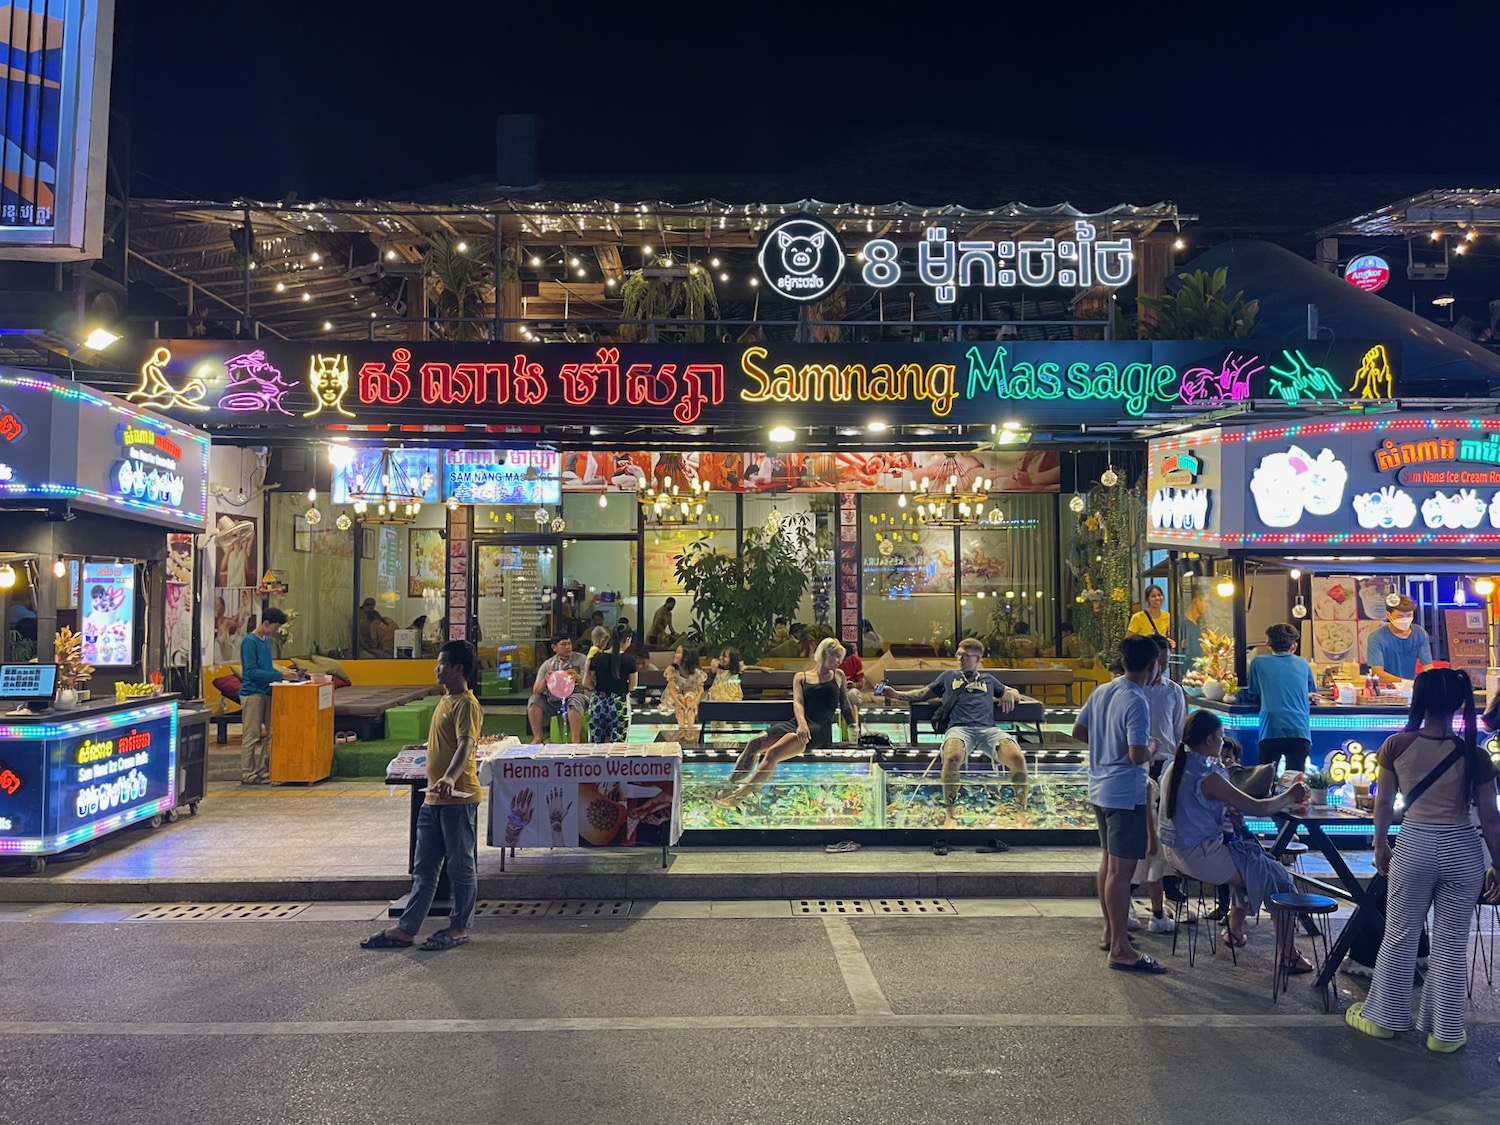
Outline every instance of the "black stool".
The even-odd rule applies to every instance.
[[[1198,886],[1196,916],[1188,907],[1192,900],[1186,891],[1186,883],[1192,877],[1176,871],[1182,893],[1174,902],[1173,916],[1176,923],[1173,933],[1172,954],[1175,958],[1179,932],[1185,932],[1189,967],[1195,966],[1200,923],[1206,925],[1210,955],[1216,954],[1217,948],[1215,924],[1207,919],[1208,910],[1207,903],[1209,895],[1216,895],[1216,886],[1194,878]],[[1237,956],[1230,945],[1231,957],[1237,965]]]
[[[1303,867],[1303,858],[1310,851],[1307,844],[1294,840],[1286,845],[1279,858],[1283,866],[1295,870],[1300,874],[1304,874]]]
[[[1292,953],[1296,953],[1295,926],[1298,920],[1310,921],[1313,915],[1332,915],[1339,907],[1332,897],[1317,894],[1279,893],[1268,897],[1267,903],[1272,913],[1275,932],[1275,947],[1272,999],[1274,1003],[1289,984],[1291,974],[1289,961],[1284,960],[1281,949],[1281,936],[1284,927],[1292,927]],[[1318,937],[1310,939],[1309,946],[1313,956],[1315,974],[1321,974],[1322,966],[1328,960],[1329,950],[1326,923],[1318,928]],[[1330,986],[1322,990],[1325,1012],[1331,1009]],[[1321,959],[1317,945],[1319,938],[1322,944]]]
[[[1488,905],[1491,914],[1489,934],[1485,936],[1483,923],[1484,912],[1488,904],[1482,902],[1476,906],[1473,942],[1468,970],[1468,997],[1472,999],[1477,974],[1476,970],[1482,971],[1488,987],[1494,988],[1496,930],[1500,928],[1500,906]]]

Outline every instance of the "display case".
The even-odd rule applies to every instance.
[[[726,790],[733,763],[697,762],[683,767],[683,824],[685,829],[871,829],[884,827],[885,772],[868,759],[862,760],[785,762],[759,793],[746,798],[740,805],[726,808],[713,803]]]
[[[990,767],[966,768],[960,772],[960,789],[954,812],[961,829],[1028,830],[1095,830],[1095,818],[1088,798],[1086,769],[1044,766],[1033,770],[1027,782],[1018,786],[1009,774]],[[938,764],[919,769],[914,764],[884,767],[886,797],[884,827],[899,829],[940,828],[947,814]]]

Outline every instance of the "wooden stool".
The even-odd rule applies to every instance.
[[[1283,960],[1281,942],[1282,927],[1293,926],[1292,954],[1296,953],[1295,926],[1298,919],[1309,919],[1315,915],[1332,915],[1339,907],[1333,898],[1317,894],[1279,893],[1268,897],[1267,902],[1272,914],[1275,933],[1275,949],[1272,998],[1275,1003],[1280,992],[1285,992],[1290,980],[1289,963]],[[1329,948],[1326,923],[1318,927],[1319,933],[1317,938],[1310,939],[1309,944],[1313,957],[1315,975],[1321,974],[1323,964],[1328,960]],[[1322,989],[1325,1012],[1331,1009],[1330,986]],[[1321,959],[1317,948],[1318,937],[1322,942]]]

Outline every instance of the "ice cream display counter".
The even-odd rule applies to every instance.
[[[1310,711],[1312,744],[1309,761],[1319,763],[1332,751],[1351,748],[1351,744],[1374,753],[1388,736],[1405,728],[1408,705],[1406,701],[1393,699],[1391,703],[1361,703],[1346,705],[1312,707]],[[1190,705],[1213,710],[1221,715],[1227,733],[1241,743],[1244,765],[1260,764],[1258,754],[1260,713],[1257,705],[1229,704],[1201,698],[1189,699]]]
[[[82,704],[73,709],[30,716],[0,715],[0,858],[27,857],[31,871],[41,871],[47,856],[58,855],[145,819],[157,824],[175,808],[177,784],[178,706],[174,698],[152,697]]]

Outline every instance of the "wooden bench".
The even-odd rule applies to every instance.
[[[995,720],[998,726],[1030,726],[1039,743],[1043,739],[1042,724],[1045,713],[1045,705],[1039,700],[1023,695],[1010,712],[1003,712],[998,701],[995,705]],[[923,721],[929,724],[941,701],[934,701],[911,703],[910,737],[913,744],[920,742],[918,737]]]

